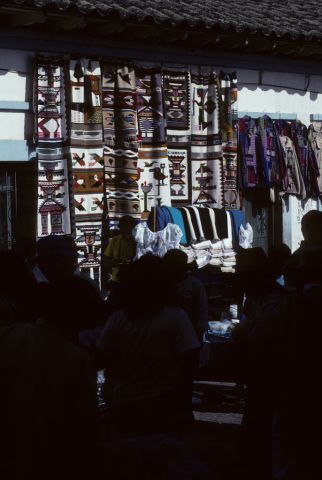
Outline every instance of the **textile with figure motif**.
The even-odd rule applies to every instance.
[[[69,149],[67,144],[68,140],[66,118],[65,72],[62,54],[48,56],[36,53],[35,80],[35,90],[36,94],[34,98],[35,106],[35,140],[37,145],[38,167],[38,203],[37,234],[38,238],[50,234],[75,234],[74,225],[73,186]]]
[[[306,191],[311,195],[319,195],[320,193],[318,182],[319,171],[318,166],[312,145],[308,140],[308,134],[307,127],[298,120],[296,120],[291,123],[291,131],[292,139],[299,161]]]
[[[309,127],[308,131],[308,135],[312,145],[316,159],[319,171],[318,184],[320,192],[321,194],[322,190],[322,121],[314,121]]]
[[[169,167],[165,134],[164,125],[164,119],[162,99],[162,90],[161,73],[159,68],[152,68],[148,69],[136,68],[136,75],[137,106],[138,122],[138,137],[140,141],[139,148],[138,170],[140,174],[140,178],[138,181],[141,206],[141,220],[147,220],[152,206],[161,205],[162,203],[171,204],[169,178]]]
[[[141,217],[138,183],[140,179],[140,171],[138,164],[137,119],[136,83],[134,65],[123,65],[105,62],[103,68],[103,82],[102,86],[104,138],[105,142],[104,153],[105,177],[105,188],[110,228],[115,228],[123,215],[130,215],[139,221]]]
[[[237,189],[237,152],[238,130],[238,100],[237,79],[236,72],[228,73],[221,71],[219,77],[221,84],[221,95],[223,104],[225,119],[225,133],[227,138],[225,139],[223,134],[223,169],[224,207],[230,209],[234,208],[238,209],[240,205],[239,197]]]
[[[164,110],[168,152],[170,178],[169,176],[171,201],[191,202],[191,187],[189,180],[191,173],[190,149],[191,133],[190,102],[190,92],[191,80],[190,73],[187,67],[178,68],[165,66],[162,73],[163,89]]]
[[[191,158],[192,204],[205,203],[212,204],[213,207],[224,208],[223,192],[222,149],[222,140],[220,118],[220,81],[215,71],[211,68],[200,68],[191,70]]]
[[[136,260],[147,253],[151,253],[162,258],[166,252],[172,249],[179,248],[180,241],[182,236],[182,231],[176,224],[169,224],[162,230],[158,232],[152,232],[146,224],[138,224],[133,230],[132,232],[134,239],[137,243],[137,248],[135,260]]]
[[[81,250],[79,265],[82,272],[89,275],[99,283],[100,269],[101,230],[103,207],[104,182],[102,109],[101,102],[101,71],[99,62],[89,59],[82,58],[80,59],[71,59],[70,64],[71,96],[71,151],[73,167],[76,222],[76,241]]]

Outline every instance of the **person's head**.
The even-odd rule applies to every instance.
[[[76,244],[72,237],[69,237],[65,235],[57,236],[59,235],[49,235],[38,240],[36,247],[37,252],[36,261],[40,269],[49,281],[62,280],[71,276],[76,271],[78,255]]]
[[[236,265],[235,269],[239,286],[239,290],[253,297],[264,295],[268,285],[272,284],[273,278],[269,266],[267,256],[262,248],[257,247],[253,248],[239,250],[236,255]]]
[[[37,318],[44,318],[66,332],[67,336],[76,339],[77,334],[81,331],[91,329],[95,327],[97,323],[96,317],[101,315],[102,299],[96,289],[85,279],[73,274],[70,278],[57,281],[38,283],[35,297],[37,300],[35,303],[36,311],[35,313]],[[102,318],[102,324],[106,320]]]
[[[123,296],[126,300],[124,309],[132,319],[147,319],[161,312],[165,306],[174,306],[176,299],[176,289],[172,280],[169,274],[164,260],[151,254],[147,254],[131,264],[124,272],[121,284],[122,292]]]
[[[184,278],[187,268],[187,262],[188,258],[186,254],[182,250],[176,249],[172,249],[165,254],[163,258],[165,262],[169,272],[174,281],[175,282],[179,281]]]
[[[126,216],[121,217],[120,222],[119,220],[118,227],[119,229],[123,239],[127,241],[133,239],[132,231],[136,225],[136,221],[133,217],[129,215],[124,215]]]
[[[291,256],[291,251],[289,247],[285,244],[276,244],[269,247],[268,252],[268,262],[271,268],[272,272],[275,276],[280,276],[283,274],[283,270],[284,266]]]
[[[311,210],[303,216],[301,223],[301,228],[304,239],[306,243],[311,244],[322,244],[322,212],[314,210]]]

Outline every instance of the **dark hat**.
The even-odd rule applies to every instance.
[[[74,241],[70,236],[67,240],[66,236],[51,235],[44,237],[37,241],[36,248],[38,257],[46,257],[51,256],[68,257],[74,258],[78,257],[76,245]]]

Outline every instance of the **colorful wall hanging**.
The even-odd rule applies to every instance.
[[[170,189],[169,166],[166,141],[165,137],[163,107],[162,102],[162,96],[161,73],[159,68],[145,69],[138,68],[136,71],[136,79],[138,126],[139,150],[138,165],[138,169],[140,176],[138,180],[139,190],[139,195],[141,203],[141,219],[145,221],[148,217],[152,206],[164,204],[170,204]]]
[[[73,199],[72,179],[68,145],[66,148],[67,135],[65,91],[65,76],[63,59],[62,55],[47,56],[40,54],[36,54],[35,79],[35,131],[34,140],[37,145],[38,167],[38,210],[37,233],[38,238],[51,234],[72,234],[71,214],[73,213]]]
[[[197,204],[206,203],[217,208],[224,208],[224,203],[223,197],[222,144],[220,116],[220,82],[214,70],[210,68],[191,69],[191,151],[192,203]]]
[[[168,153],[170,181],[170,193],[171,201],[178,201],[182,202],[191,200],[191,189],[189,188],[190,170],[190,160],[189,155],[190,151],[191,137],[190,100],[190,72],[186,70],[170,68],[163,70],[163,95],[166,130]]]
[[[106,63],[103,68],[103,86],[102,84],[104,138],[105,142],[104,155],[106,197],[110,228],[115,228],[123,215],[130,215],[139,221],[141,216],[138,182],[140,178],[140,170],[138,166],[137,116],[136,81],[134,67],[130,66]]]
[[[237,79],[236,72],[228,73],[221,71],[219,77],[221,84],[221,94],[224,112],[225,130],[225,134],[227,138],[223,138],[223,191],[224,205],[225,209],[240,209],[240,203],[237,188],[237,152],[238,130],[238,100]]]
[[[80,249],[81,254],[79,264],[80,270],[99,282],[100,270],[101,226],[102,222],[104,183],[103,136],[101,94],[101,71],[99,61],[83,58],[70,60],[71,100],[71,153],[73,169],[75,210],[76,218],[76,241]]]

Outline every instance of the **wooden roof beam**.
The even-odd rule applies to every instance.
[[[44,23],[47,19],[47,17],[45,13],[41,12],[28,12],[24,13],[17,13],[9,14],[8,17],[8,25],[12,26],[23,25],[31,25],[35,23]]]
[[[188,34],[187,30],[164,28],[161,27],[161,29],[159,37],[159,41],[163,42],[170,43],[174,41],[179,41],[184,40],[187,38]]]
[[[161,30],[160,26],[156,25],[143,25],[139,28],[131,27],[126,27],[125,34],[125,35],[130,37],[133,38],[139,38],[158,37],[160,34]]]
[[[90,23],[89,27],[90,31],[90,34],[95,35],[106,35],[117,32],[121,32],[124,30],[125,26],[123,22],[110,22],[108,23],[103,23],[105,24],[99,23]]]
[[[87,24],[87,19],[83,16],[67,16],[69,17],[58,18],[52,19],[50,23],[52,23],[50,27],[52,31],[67,30],[71,30],[75,28],[84,28]]]

